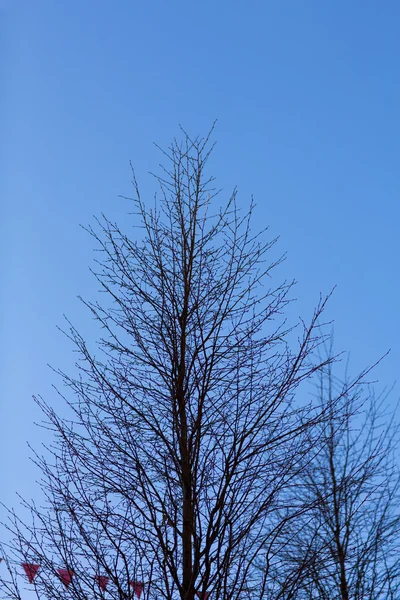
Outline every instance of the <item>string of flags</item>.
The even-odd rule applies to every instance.
[[[35,577],[41,565],[30,563],[21,563],[30,584],[33,583]],[[57,571],[59,577],[63,584],[67,587],[69,586],[75,574],[73,570],[64,568],[58,568]],[[129,583],[138,599],[140,600],[144,585],[142,582],[134,581],[130,581]],[[102,591],[106,591],[107,586],[110,578],[104,575],[95,575],[95,579]]]
[[[32,563],[21,563],[28,580],[32,584],[40,568],[40,565]],[[63,584],[67,587],[69,586],[75,574],[73,570],[65,568],[58,568],[57,571],[59,577]],[[133,589],[135,596],[140,600],[144,586],[143,582],[135,581],[129,581],[129,584]],[[93,577],[103,592],[105,592],[110,579],[110,578],[104,575],[96,575]],[[197,591],[196,594],[200,600],[208,600],[209,592],[204,592],[204,593]],[[4,560],[0,557],[0,563]]]

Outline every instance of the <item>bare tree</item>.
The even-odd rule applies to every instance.
[[[400,534],[399,472],[395,454],[399,432],[394,420],[394,413],[387,410],[387,395],[376,398],[373,389],[358,384],[349,391],[349,386],[335,378],[330,364],[321,372],[318,397],[329,408],[327,421],[316,426],[321,430],[320,451],[300,474],[297,483],[299,494],[306,498],[312,508],[295,522],[288,524],[286,533],[287,543],[281,556],[282,560],[280,576],[285,584],[291,579],[287,573],[296,574],[297,580],[290,597],[299,600],[394,600],[400,597]]]
[[[144,594],[150,598],[193,600],[195,596],[230,599],[270,597],[269,577],[279,535],[289,521],[301,515],[307,503],[289,492],[292,481],[316,447],[317,424],[324,419],[328,405],[301,401],[295,392],[331,359],[317,361],[315,351],[324,338],[318,325],[326,300],[321,300],[308,325],[301,321],[295,334],[283,320],[292,283],[272,284],[272,271],[281,261],[267,261],[274,241],[263,241],[264,232],[253,236],[250,228],[253,205],[243,216],[236,205],[236,190],[223,209],[215,210],[213,179],[204,175],[211,148],[208,138],[191,140],[186,134],[183,145],[175,141],[165,155],[168,165],[157,178],[161,196],[149,210],[143,202],[134,176],[133,223],[140,228],[137,242],[104,216],[98,223],[99,229],[88,228],[101,253],[95,274],[103,292],[103,303],[84,302],[104,332],[95,354],[71,323],[66,331],[79,355],[76,376],[60,373],[67,391],[57,391],[71,413],[62,419],[41,397],[35,398],[45,415],[45,426],[54,431],[54,443],[35,459],[42,473],[41,486],[47,500],[43,506],[24,502],[33,519],[27,526],[12,512],[7,526],[14,539],[6,550],[10,574],[0,580],[4,598],[21,599],[14,570],[22,562],[39,598],[66,597],[80,599],[109,597],[125,599]],[[30,578],[30,565],[41,566]],[[267,568],[256,568],[261,559]]]

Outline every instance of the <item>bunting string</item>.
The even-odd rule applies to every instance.
[[[20,563],[30,584],[33,584],[36,576],[40,569],[40,565],[33,563],[24,563]],[[73,570],[65,568],[57,568],[57,574],[62,583],[68,588],[75,573]],[[144,589],[144,583],[140,581],[130,580],[129,584],[138,600],[140,599]],[[109,576],[96,574],[94,578],[101,590],[105,592],[110,580]],[[202,592],[196,591],[196,594],[199,600],[208,600],[209,596],[209,592]],[[0,556],[0,563],[5,559]],[[11,560],[10,562],[15,563],[17,561]]]

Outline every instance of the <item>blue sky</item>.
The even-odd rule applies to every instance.
[[[26,439],[38,448],[42,434],[32,424],[41,418],[30,396],[39,393],[59,407],[51,385],[58,381],[46,364],[69,369],[75,360],[69,345],[57,330],[65,313],[90,340],[96,335],[93,322],[76,297],[95,298],[97,286],[87,269],[93,262],[93,242],[80,228],[102,212],[125,223],[128,205],[117,196],[131,193],[129,161],[134,163],[144,196],[151,200],[155,184],[147,172],[156,170],[161,158],[153,142],[165,147],[183,125],[191,134],[205,133],[217,117],[214,139],[218,142],[210,169],[222,189],[221,203],[237,184],[240,206],[246,206],[252,193],[257,203],[256,224],[270,226],[271,236],[280,235],[279,251],[289,253],[276,278],[297,278],[295,315],[310,316],[319,296],[337,286],[326,315],[335,321],[336,349],[350,351],[353,373],[374,361],[391,348],[390,356],[375,371],[381,388],[397,380],[400,357],[399,274],[400,241],[399,230],[400,84],[400,4],[395,1],[236,1],[91,1],[16,0],[0,4],[2,63],[0,109],[1,138],[0,227],[2,290],[0,301],[1,327],[1,379],[0,402],[1,500],[12,505],[16,489],[28,496],[37,494]],[[394,404],[399,396],[398,385],[391,398]]]

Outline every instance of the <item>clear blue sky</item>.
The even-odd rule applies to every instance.
[[[30,397],[36,392],[60,406],[50,386],[57,381],[46,363],[68,369],[75,361],[69,345],[57,331],[64,313],[91,339],[95,334],[93,322],[75,297],[79,294],[93,300],[97,287],[87,270],[93,260],[93,242],[79,227],[103,211],[113,218],[125,221],[127,206],[117,195],[130,193],[129,159],[133,161],[145,196],[151,199],[154,183],[147,173],[157,168],[160,157],[152,142],[165,146],[183,125],[191,134],[204,133],[218,117],[214,139],[218,141],[211,169],[223,191],[221,201],[238,184],[240,205],[245,206],[253,193],[257,203],[257,225],[270,225],[271,236],[280,235],[279,250],[289,252],[287,262],[275,276],[298,279],[296,313],[308,318],[320,295],[337,286],[326,316],[335,320],[336,350],[350,350],[354,372],[391,349],[391,354],[375,372],[381,387],[397,380],[400,357],[399,273],[400,43],[400,2],[374,0],[240,1],[90,0],[6,2],[0,4],[2,64],[0,105],[1,149],[1,300],[1,410],[0,414],[1,500],[12,504],[15,489],[29,496],[36,494],[26,439],[38,446],[41,436],[32,423],[40,417]],[[392,402],[400,395],[396,387]]]

